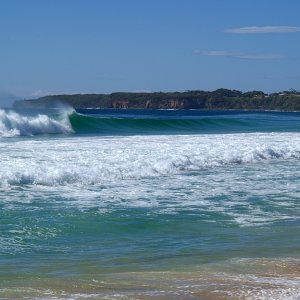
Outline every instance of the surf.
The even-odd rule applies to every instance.
[[[272,134],[224,134],[212,135],[140,136],[106,137],[72,137],[67,139],[55,138],[48,139],[45,143],[41,143],[37,153],[36,148],[36,139],[24,139],[21,144],[2,141],[2,145],[7,150],[2,155],[2,163],[0,173],[0,177],[2,185],[14,186],[19,185],[66,186],[77,185],[81,186],[92,185],[97,185],[109,182],[118,183],[123,180],[154,178],[188,174],[192,172],[204,172],[208,170],[220,170],[232,166],[261,164],[272,161],[296,160],[300,159],[300,137],[298,133],[289,134],[285,133]],[[12,161],[9,153],[16,153]],[[32,165],[31,160],[37,161]]]
[[[68,112],[61,112],[53,116],[41,113],[22,114],[17,112],[13,110],[0,109],[0,136],[3,137],[28,136],[40,135],[45,134],[68,134],[73,132],[68,116]]]

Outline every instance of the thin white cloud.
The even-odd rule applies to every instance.
[[[224,32],[228,33],[245,34],[265,33],[287,33],[300,32],[300,27],[294,26],[264,26],[260,27],[256,26],[252,26],[248,27],[234,28],[224,30]]]
[[[278,59],[283,57],[277,54],[261,54],[243,53],[239,52],[219,51],[214,51],[216,50],[210,51],[204,51],[196,50],[195,49],[194,54],[201,55],[209,56],[222,57],[235,58],[252,60],[253,59],[262,59],[260,60],[267,59]]]

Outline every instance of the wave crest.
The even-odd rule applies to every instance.
[[[56,119],[45,114],[39,114],[32,116],[25,116],[13,111],[7,111],[0,108],[0,136],[4,137],[21,136],[29,136],[41,134],[57,134],[70,133],[73,131],[68,118],[68,114],[62,114]]]

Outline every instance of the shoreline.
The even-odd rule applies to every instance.
[[[247,300],[278,299],[296,299],[300,292],[300,258],[259,258],[257,259],[243,259],[231,260],[219,265],[201,265],[199,270],[170,271],[126,272],[101,274],[93,272],[93,274],[73,277],[63,276],[63,278],[53,277],[34,277],[30,279],[22,278],[14,284],[5,279],[5,288],[0,287],[0,297],[8,297],[18,299],[29,297],[37,299],[54,298],[58,297],[64,299],[168,299],[172,298],[183,299],[228,300],[243,299]]]

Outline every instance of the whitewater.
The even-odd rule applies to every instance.
[[[106,110],[63,110],[25,112],[0,109],[0,298],[11,299],[240,299],[300,299],[300,241],[298,237],[300,222],[300,114],[275,112]]]
[[[0,109],[0,136],[4,137],[21,136],[30,136],[40,134],[46,134],[69,133],[73,131],[67,117],[70,112],[62,112],[60,117],[58,120],[45,114],[37,114],[31,116],[23,115],[12,110],[8,110]]]

